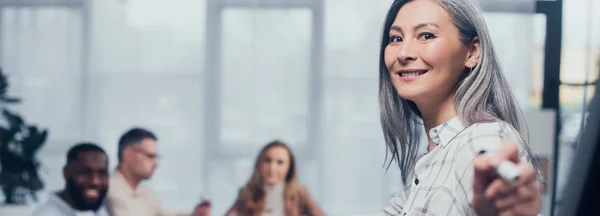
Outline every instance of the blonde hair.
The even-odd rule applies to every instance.
[[[297,198],[297,190],[299,189],[299,185],[297,177],[296,164],[294,156],[288,146],[280,141],[276,140],[269,143],[260,151],[256,160],[253,173],[251,177],[239,194],[238,201],[238,207],[237,212],[242,215],[261,215],[265,210],[265,199],[266,193],[264,189],[265,182],[260,172],[261,161],[264,161],[266,154],[270,149],[278,147],[284,148],[288,153],[290,161],[288,171],[285,180],[286,185],[285,186],[284,197],[286,206],[292,205],[292,204]]]

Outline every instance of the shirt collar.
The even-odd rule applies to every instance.
[[[64,213],[74,214],[75,210],[64,200],[57,194],[59,193],[53,193],[49,198],[49,202],[50,204],[55,206],[59,209]]]
[[[106,215],[106,213],[103,205],[95,212],[90,210],[88,211],[81,211],[74,209],[64,200],[57,194],[59,193],[53,193],[49,198],[49,202],[53,205],[57,207],[63,214],[80,216],[81,215]]]
[[[460,133],[465,127],[464,125],[460,120],[458,116],[456,116],[438,126],[433,128],[429,130],[429,135],[436,146],[441,145],[444,147],[446,147],[450,141]]]
[[[144,192],[141,185],[139,185],[135,188],[132,188],[120,171],[117,169],[116,169],[113,174],[112,176],[115,180],[119,182],[120,185],[122,185],[124,186],[119,188],[125,190],[126,193],[129,194],[134,197],[143,195]]]

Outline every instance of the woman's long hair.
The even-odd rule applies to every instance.
[[[253,174],[245,186],[240,192],[238,202],[239,206],[238,213],[241,215],[261,215],[265,210],[265,199],[266,193],[264,189],[265,183],[260,171],[261,164],[265,159],[266,154],[270,149],[278,147],[284,148],[288,152],[290,163],[289,162],[288,172],[285,178],[285,189],[284,193],[285,205],[288,206],[292,205],[298,197],[296,192],[297,192],[299,184],[297,179],[296,162],[293,153],[287,145],[281,141],[275,140],[263,147],[258,156],[255,162]]]
[[[465,44],[472,42],[474,38],[478,37],[480,44],[480,56],[479,61],[475,67],[471,69],[465,68],[461,79],[457,85],[457,90],[454,99],[459,118],[467,127],[475,123],[494,121],[504,121],[518,131],[525,151],[532,156],[527,137],[528,137],[523,116],[504,76],[493,46],[488,30],[481,11],[471,0],[434,0],[448,12],[453,23],[459,29],[461,41]],[[422,125],[421,113],[414,102],[401,98],[394,87],[385,63],[385,49],[389,43],[389,32],[399,10],[403,6],[412,0],[395,0],[390,8],[386,17],[382,34],[379,70],[379,95],[380,117],[385,141],[387,146],[386,158],[391,155],[388,166],[395,160],[400,168],[403,182],[406,182],[415,162]],[[537,160],[531,157],[534,167],[539,168]]]

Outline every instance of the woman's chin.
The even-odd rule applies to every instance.
[[[411,85],[410,86],[404,85],[394,85],[396,90],[396,91],[401,98],[405,100],[409,100],[413,101],[418,100],[425,97],[427,95],[425,89],[419,86],[415,86]]]
[[[421,93],[417,92],[409,91],[401,91],[403,92],[398,94],[402,99],[412,101],[417,101],[421,98],[423,98]]]
[[[268,180],[266,181],[267,185],[271,185],[269,186],[275,185],[281,182],[281,180]]]

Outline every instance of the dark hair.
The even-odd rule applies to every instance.
[[[67,164],[71,163],[77,160],[78,160],[80,153],[87,152],[100,152],[106,155],[106,153],[102,148],[97,145],[93,143],[83,142],[85,143],[79,143],[75,145],[68,150],[67,157]]]
[[[147,139],[151,139],[155,141],[157,140],[157,138],[151,131],[141,128],[132,128],[122,135],[119,140],[118,145],[118,159],[120,163],[122,160],[122,152],[123,152],[125,148],[135,145],[139,144],[142,140]]]

